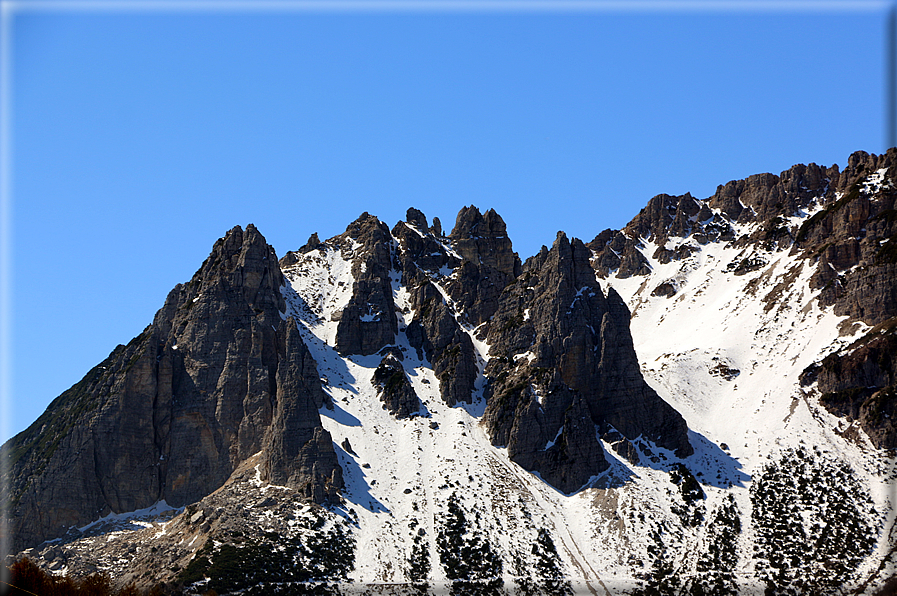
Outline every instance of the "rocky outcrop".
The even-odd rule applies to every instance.
[[[211,254],[189,282],[174,287],[151,325],[126,346],[118,346],[109,357],[53,403],[32,426],[5,445],[10,457],[9,477],[12,547],[18,549],[64,533],[70,526],[81,526],[111,512],[124,512],[144,508],[162,499],[175,506],[194,502],[221,486],[240,462],[265,448],[270,449],[266,473],[321,501],[334,496],[342,480],[328,433],[321,428],[317,410],[325,401],[313,362],[293,323],[281,319],[285,304],[280,289],[284,282],[275,253],[252,224],[244,230],[237,226],[215,244]]]
[[[281,357],[276,371],[276,396],[274,416],[266,436],[262,458],[263,477],[272,483],[297,489],[301,495],[318,503],[339,501],[338,490],[343,487],[342,474],[329,433],[322,427],[318,410],[328,399],[321,386],[316,364],[301,338],[294,319],[290,318],[281,324],[279,336]]]
[[[222,487],[182,510],[167,510],[159,513],[147,512],[126,520],[105,520],[81,531],[73,528],[62,540],[43,544],[23,554],[47,569],[76,579],[102,571],[119,590],[132,583],[139,588],[134,593],[190,593],[189,589],[173,590],[169,587],[195,582],[205,575],[215,575],[220,593],[232,593],[239,588],[263,581],[341,580],[351,568],[354,540],[347,524],[334,513],[307,501],[301,490],[281,485],[274,490],[259,490],[258,471],[262,464],[259,453],[241,464]],[[230,573],[207,573],[217,557],[219,569],[230,565]],[[303,549],[302,538],[311,545]],[[103,594],[97,589],[84,593]],[[309,527],[315,525],[311,541]],[[201,591],[208,592],[207,584]]]
[[[458,215],[455,226],[449,237],[453,249],[462,259],[460,268],[448,282],[446,288],[460,314],[474,327],[490,319],[498,307],[498,299],[506,285],[521,273],[521,261],[514,251],[503,220],[492,208],[483,214],[474,206],[462,208]]]
[[[828,356],[820,362],[812,365],[802,373],[801,381],[803,385],[810,385],[815,381],[820,394],[819,403],[833,413],[854,422],[864,430],[876,448],[897,449],[897,318],[893,318],[874,327],[859,339],[846,348]]]
[[[399,243],[395,258],[397,268],[402,274],[402,284],[410,288],[415,287],[446,269],[452,270],[461,264],[461,259],[447,250],[446,239],[437,234],[427,226],[426,216],[417,209],[411,208],[407,210],[406,221],[397,223],[392,230],[392,235]]]
[[[729,222],[723,217],[711,211],[706,201],[697,201],[690,193],[680,196],[658,195],[651,199],[646,207],[621,231],[605,230],[587,245],[593,253],[592,264],[599,276],[605,278],[611,275],[623,279],[636,275],[648,275],[651,271],[649,263],[642,252],[647,248],[643,241],[649,240],[658,246],[650,256],[663,264],[674,260],[686,258],[696,249],[684,240],[691,238],[702,244],[713,241],[730,240],[734,237],[734,232]]]
[[[602,278],[614,273],[619,279],[635,275],[645,275],[649,272],[647,261],[641,262],[635,252],[646,249],[641,240],[649,240],[657,246],[650,256],[663,264],[687,258],[695,251],[695,245],[718,241],[735,242],[735,246],[763,245],[767,247],[791,245],[793,231],[784,226],[783,220],[806,208],[816,199],[833,194],[832,177],[837,180],[838,168],[798,164],[777,176],[765,173],[720,185],[714,195],[704,200],[698,200],[688,193],[680,196],[658,195],[621,231],[606,230],[588,245],[594,253],[593,265]],[[733,223],[761,223],[752,234],[736,239]],[[628,262],[622,257],[629,254]]]
[[[539,472],[543,479],[565,492],[576,491],[608,466],[597,437],[614,427],[624,438],[644,437],[685,457],[692,452],[684,419],[643,381],[629,331],[629,310],[612,288],[605,297],[590,265],[591,251],[579,240],[570,241],[560,232],[550,252],[545,246],[539,255],[526,260],[522,275],[505,289],[489,329],[490,361],[485,371],[488,378],[488,404],[483,420],[493,444],[507,446],[509,457],[525,468]]]
[[[376,353],[385,346],[394,344],[397,327],[390,274],[392,267],[391,242],[392,238],[388,227],[374,216],[364,213],[348,227],[344,234],[328,241],[340,245],[344,258],[352,260],[352,273],[355,281],[350,301],[340,314],[336,337],[336,348],[341,355],[355,354],[368,355]]]
[[[825,306],[834,306],[835,313],[875,325],[897,315],[897,254],[892,250],[897,229],[897,212],[894,207],[897,196],[897,147],[877,156],[861,152],[852,154],[844,171],[832,176],[831,189],[823,208],[803,223],[796,233],[796,245],[809,260],[818,264],[811,282],[812,288],[821,290],[820,301]]]
[[[449,238],[442,238],[435,233],[442,229],[434,219],[434,228],[428,228],[425,215],[414,208],[408,210],[406,221],[396,225],[392,232],[398,243],[396,262],[402,273],[403,284],[409,289],[414,316],[406,331],[410,344],[429,360],[440,383],[440,391],[443,401],[451,407],[460,402],[470,403],[479,371],[478,357],[470,337],[460,324],[478,325],[488,320],[496,310],[499,293],[519,273],[520,261],[513,251],[503,220],[493,209],[481,214],[477,207],[464,207],[459,214],[456,225]]]
[[[415,310],[414,316],[406,331],[409,343],[429,360],[440,383],[440,391],[443,401],[450,407],[460,402],[470,403],[478,371],[476,356],[472,342],[468,334],[458,324],[451,309],[440,292],[432,282],[426,281],[411,294]]]
[[[398,419],[406,418],[419,412],[421,403],[409,380],[400,360],[396,355],[402,353],[397,350],[388,352],[383,358],[374,373],[372,382],[377,386],[380,399],[386,409]]]
[[[776,176],[769,173],[756,174],[742,180],[731,181],[718,187],[716,193],[706,201],[710,209],[719,209],[730,221],[742,223],[753,222],[766,222],[776,217],[793,215],[798,209],[805,208],[814,199],[826,194],[832,177],[836,177],[838,170],[837,165],[829,168],[812,163],[808,165],[798,164]]]

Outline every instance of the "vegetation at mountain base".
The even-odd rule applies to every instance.
[[[26,557],[15,562],[8,568],[10,572],[10,582],[5,586],[0,586],[0,594],[7,594],[11,596],[23,594],[35,594],[41,596],[154,596],[162,593],[156,590],[140,591],[132,584],[120,589],[115,589],[110,578],[106,575],[101,573],[95,573],[80,579],[75,579],[65,575],[56,575],[48,573]]]
[[[669,472],[671,482],[677,485],[685,506],[674,504],[671,508],[680,518],[683,525],[697,527],[704,521],[705,508],[702,504],[706,496],[698,481],[690,471],[681,463],[677,463]]]
[[[178,576],[179,583],[187,587],[196,584],[222,595],[248,589],[264,589],[262,593],[273,593],[271,584],[315,584],[289,587],[279,586],[276,593],[291,594],[311,589],[317,594],[328,585],[348,581],[348,574],[354,567],[355,539],[340,522],[325,530],[323,520],[319,517],[306,531],[295,536],[285,536],[272,532],[266,532],[258,537],[249,538],[234,534],[209,539]]]
[[[809,593],[828,593],[852,580],[860,564],[874,547],[878,528],[874,520],[878,517],[869,495],[850,466],[843,462],[827,456],[816,448],[812,450],[801,448],[785,450],[777,459],[767,463],[751,487],[752,521],[757,537],[753,554],[758,575],[766,585],[768,594],[799,595]]]
[[[475,525],[469,522],[462,509],[457,493],[453,493],[448,500],[445,513],[441,515],[438,521],[439,528],[436,541],[440,563],[448,580],[452,581],[451,592],[453,596],[499,596],[502,592],[502,560],[493,548],[488,539]]]
[[[535,569],[540,580],[541,594],[548,596],[560,596],[573,595],[573,591],[563,572],[555,545],[549,532],[544,528],[540,528],[537,539],[532,548],[532,554],[536,556],[536,562]]]
[[[681,586],[681,571],[676,569],[662,539],[663,527],[651,531],[652,544],[648,546],[647,550],[652,562],[650,570],[643,575],[644,584],[633,591],[630,596],[674,596],[679,593]]]
[[[725,596],[737,596],[738,588],[735,578],[735,572],[738,561],[737,542],[741,529],[740,513],[733,495],[730,494],[711,516],[706,532],[707,546],[698,559],[695,571],[688,579],[686,593],[696,596],[712,595]]]

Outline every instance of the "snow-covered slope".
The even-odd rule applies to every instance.
[[[590,277],[589,253],[608,302],[618,293],[631,311],[630,329],[641,372],[648,384],[685,419],[693,454],[683,458],[647,439],[592,425],[609,467],[569,494],[519,465],[486,431],[497,363],[534,362],[535,352],[500,351],[495,329],[512,333],[539,312],[540,302],[495,325],[482,313],[497,311],[502,288],[526,293],[528,280],[539,276],[539,256],[520,266],[498,215],[466,207],[458,217],[466,232],[447,237],[414,209],[393,231],[366,213],[342,235],[322,243],[317,240],[282,259],[284,319],[293,319],[314,361],[327,399],[318,412],[341,469],[340,501],[313,505],[299,487],[266,483],[264,449],[242,462],[224,486],[199,501],[152,520],[153,510],[103,518],[29,552],[57,571],[105,570],[121,581],[165,580],[195,594],[211,587],[249,594],[286,593],[312,582],[317,593],[450,591],[457,594],[649,594],[874,593],[897,572],[897,462],[892,451],[877,448],[861,426],[822,408],[816,381],[805,373],[830,354],[843,353],[871,327],[824,304],[820,272],[850,281],[832,258],[808,258],[795,239],[848,203],[841,192],[804,198],[790,216],[761,221],[753,206],[751,217],[731,217],[708,201],[664,196],[623,231],[599,236],[584,253],[582,270]],[[385,383],[374,378],[388,357],[398,359],[417,402],[409,417],[388,408]],[[470,372],[471,400],[455,400],[447,389],[456,371]],[[883,169],[868,176],[855,194],[883,192]],[[669,228],[640,237],[634,231],[652,216]],[[469,366],[445,367],[443,357],[466,350]],[[371,328],[387,341],[373,347],[357,339]],[[540,412],[547,396],[527,377]],[[579,283],[566,296],[563,309],[584,293]],[[562,435],[563,426],[541,451],[548,451]]]
[[[403,333],[411,318],[407,292],[394,273],[393,286],[400,331],[396,343],[404,355],[404,366],[423,405],[419,416],[398,421],[382,407],[372,377],[381,357],[339,356],[333,346],[337,314],[352,284],[351,267],[336,248],[312,251],[285,272],[292,287],[285,292],[291,315],[299,318],[334,405],[320,412],[337,445],[346,483],[346,507],[356,522],[357,550],[352,579],[359,582],[406,583],[416,547],[429,555],[429,580],[438,583],[452,579],[439,557],[439,534],[452,499],[459,504],[475,534],[501,559],[506,585],[514,585],[514,576],[536,568],[533,551],[541,528],[547,530],[557,550],[561,574],[583,590],[614,593],[648,583],[659,560],[688,582],[720,531],[710,521],[734,502],[743,528],[735,546],[737,558],[731,579],[737,586],[762,590],[760,560],[752,556],[757,531],[751,522],[751,481],[791,449],[808,449],[819,462],[847,462],[855,473],[856,487],[872,495],[872,508],[859,495],[856,509],[876,535],[876,549],[851,576],[861,580],[875,571],[888,550],[894,520],[892,463],[865,441],[844,439],[844,423],[823,410],[798,382],[798,375],[810,364],[852,340],[842,333],[842,319],[819,307],[807,285],[812,267],[786,250],[768,252],[752,248],[752,257],[767,264],[745,275],[734,275],[729,264],[745,258],[745,251],[720,242],[699,245],[689,258],[664,265],[649,259],[655,247],[644,243],[652,271],[649,276],[602,280],[625,298],[633,312],[632,333],[646,379],[688,422],[695,454],[684,460],[643,440],[639,466],[621,460],[604,444],[613,467],[589,487],[571,495],[562,494],[507,459],[504,449],[493,447],[478,422],[485,405],[480,394],[471,406],[446,407],[439,398],[437,381],[428,362],[419,358]],[[680,461],[696,477],[707,500],[686,501],[669,473]],[[673,297],[652,296],[650,291],[665,281],[679,288]],[[486,359],[489,349],[471,334]],[[818,522],[805,512],[807,526]]]
[[[731,243],[686,241],[695,251],[683,260],[662,264],[651,257],[658,247],[644,240],[642,254],[650,262],[651,274],[620,279],[610,276],[603,281],[622,294],[632,311],[631,330],[645,379],[685,417],[692,432],[724,447],[746,479],[758,479],[769,464],[798,449],[813,452],[819,461],[847,463],[856,475],[857,483],[868,490],[875,509],[864,508],[866,522],[878,532],[876,552],[857,569],[858,578],[875,573],[894,546],[895,496],[897,489],[893,454],[874,448],[862,431],[822,409],[812,388],[802,387],[798,378],[809,365],[851,344],[866,326],[835,315],[832,308],[821,308],[809,281],[815,265],[788,248],[769,250],[757,245],[737,249]],[[747,522],[740,544],[739,576],[745,583],[764,574],[750,554],[757,537],[747,514],[753,510],[747,482],[731,491]],[[752,271],[736,275],[734,264],[750,258],[756,264]],[[790,224],[798,227],[822,207],[796,214]],[[736,225],[736,236],[750,235],[759,224]],[[652,291],[665,282],[676,289],[670,297]],[[820,522],[806,515],[806,526]]]

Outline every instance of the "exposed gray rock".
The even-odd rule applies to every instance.
[[[65,533],[71,526],[81,526],[111,512],[123,512],[145,508],[162,499],[176,506],[196,501],[221,486],[239,463],[271,442],[270,432],[316,428],[312,435],[297,433],[283,453],[295,458],[306,442],[312,441],[318,450],[313,476],[293,471],[289,482],[304,486],[315,499],[332,495],[340,477],[329,436],[320,426],[317,409],[324,399],[313,364],[294,329],[280,318],[285,305],[280,289],[284,282],[276,255],[253,225],[237,227],[215,243],[211,254],[189,283],[175,286],[150,326],[126,346],[121,346],[69,390],[56,399],[37,422],[6,444],[12,459],[8,480],[12,498],[12,546],[16,550]],[[271,463],[271,474],[284,470],[279,462]]]
[[[877,448],[897,449],[897,316],[874,327],[848,347],[829,356],[805,370],[801,378],[802,384],[807,385],[818,382],[817,388],[820,393],[820,404],[833,413],[856,422],[866,433]]]
[[[551,250],[544,249],[525,263],[521,277],[506,288],[488,331],[491,359],[487,368],[489,400],[483,421],[494,444],[507,446],[510,459],[528,469],[538,471],[544,480],[567,492],[578,489],[608,465],[596,437],[596,427],[611,425],[629,439],[643,436],[684,456],[692,453],[684,420],[674,409],[663,401],[642,379],[629,332],[629,311],[613,289],[605,297],[589,263],[591,252],[579,239],[571,242],[560,232]],[[588,412],[587,421],[571,426],[570,411]],[[543,455],[547,444],[565,450],[565,457]],[[576,443],[557,441],[564,437]]]
[[[424,227],[420,228],[421,219],[415,226],[410,222],[400,222],[393,227],[392,236],[399,242],[399,249],[396,255],[396,266],[402,273],[402,281],[404,285],[413,287],[424,281],[444,267],[454,268],[460,264],[460,260],[447,252],[443,244],[430,232],[425,228],[426,218],[422,213],[417,212],[422,220]],[[414,217],[415,213],[408,216]]]
[[[374,354],[386,345],[394,343],[397,327],[390,275],[392,268],[391,245],[392,238],[387,226],[375,217],[365,213],[348,227],[345,233],[327,242],[341,246],[343,256],[352,260],[352,273],[355,279],[352,296],[340,316],[336,337],[336,348],[341,355],[355,354],[366,355]]]
[[[297,489],[303,496],[319,503],[339,501],[338,490],[343,487],[342,473],[329,433],[323,429],[318,411],[327,398],[323,391],[315,362],[301,338],[294,319],[290,318],[282,323],[279,335],[283,344],[281,362],[276,375],[276,408],[265,443],[262,461],[265,479],[273,483]]]
[[[818,264],[810,286],[821,290],[820,301],[824,306],[834,305],[834,312],[875,325],[897,315],[897,222],[897,148],[893,148],[883,155],[873,155],[863,152],[854,153],[843,172],[833,175],[824,208],[806,221],[796,233],[796,244],[806,258]],[[871,184],[871,175],[882,169],[886,169],[883,181],[877,185]]]
[[[282,269],[285,269],[298,262],[300,255],[305,254],[322,247],[323,245],[319,239],[317,233],[312,233],[305,245],[304,245],[297,251],[289,251],[280,259],[279,264]]]
[[[386,409],[398,419],[406,418],[420,411],[421,403],[408,378],[401,363],[391,352],[390,353],[384,356],[374,374],[372,382],[377,386],[380,399]]]
[[[426,216],[418,209],[411,207],[406,211],[406,222],[411,225],[422,234],[428,233],[428,225]]]
[[[756,174],[742,180],[731,181],[718,187],[716,193],[707,200],[711,208],[721,209],[731,221],[746,222],[765,222],[777,216],[790,215],[809,204],[810,200],[825,193],[833,176],[837,176],[837,166],[829,168],[812,163],[808,165],[798,164],[778,176],[768,173]]]
[[[406,331],[410,344],[429,360],[440,383],[440,392],[444,402],[451,407],[460,402],[470,403],[478,371],[475,351],[470,337],[461,328],[439,290],[429,280],[418,287],[412,294],[412,302],[415,307],[415,314]]]
[[[612,429],[602,434],[602,440],[610,444],[613,451],[622,457],[631,464],[636,465],[640,464],[640,457],[637,450],[633,444],[617,431]]]
[[[450,237],[454,254],[449,252],[433,231],[426,233],[426,217],[417,210],[408,209],[408,223],[401,222],[393,228],[392,234],[398,241],[396,260],[402,273],[402,282],[409,288],[414,316],[406,331],[410,344],[429,360],[440,383],[440,393],[445,403],[451,407],[460,402],[470,403],[479,369],[473,343],[458,321],[458,315],[475,325],[489,319],[496,308],[498,295],[519,271],[520,263],[507,235],[505,225],[499,215],[492,210],[483,215],[474,207],[466,207],[458,214],[458,222]],[[449,294],[451,306],[433,282],[437,278]],[[447,268],[454,270],[454,276],[444,278],[440,272]]]
[[[476,326],[488,320],[498,307],[498,298],[505,286],[521,273],[521,261],[514,251],[503,220],[492,208],[483,214],[474,206],[462,208],[458,215],[455,226],[450,235],[452,248],[462,257],[460,271],[447,283],[447,290],[455,305],[470,324]]]
[[[665,281],[660,284],[652,290],[651,295],[654,296],[663,296],[668,298],[674,296],[678,289],[676,285],[673,281]]]

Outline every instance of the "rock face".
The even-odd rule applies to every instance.
[[[464,208],[459,212],[454,229],[450,235],[452,247],[462,258],[461,270],[448,286],[448,292],[469,323],[476,326],[489,319],[497,309],[499,296],[506,285],[521,273],[521,261],[514,252],[503,219],[492,209],[483,214],[474,206]]]
[[[692,452],[684,419],[643,381],[628,329],[629,311],[613,289],[605,296],[590,265],[590,250],[579,240],[570,241],[560,232],[551,250],[546,249],[525,263],[522,275],[504,291],[488,332],[491,359],[485,371],[489,380],[489,399],[483,422],[494,444],[507,446],[510,458],[528,470],[538,471],[544,480],[566,492],[575,491],[608,466],[597,437],[613,429],[629,441],[642,436],[685,457]],[[631,445],[621,444],[622,452],[631,453]]]
[[[762,255],[763,250],[789,250],[815,269],[810,288],[819,292],[820,307],[832,307],[835,313],[872,326],[887,325],[897,317],[897,212],[897,147],[880,156],[859,151],[851,155],[843,171],[836,166],[796,165],[777,176],[766,172],[719,186],[714,196],[699,201],[687,194],[679,197],[658,194],[622,231],[605,230],[588,245],[592,252],[592,264],[599,276],[624,278],[649,273],[646,241],[657,245],[649,255],[663,264],[687,258],[698,244],[720,240],[743,250],[728,269],[737,276],[749,273],[769,265]],[[845,373],[837,382],[820,373],[818,389],[828,397],[821,402],[833,412],[856,420],[881,447],[896,448],[897,443],[887,417],[865,412],[887,412],[891,381],[879,376],[873,385],[866,385],[862,374]],[[843,362],[845,372],[886,368],[894,357],[887,355],[859,366],[855,355]],[[673,296],[677,289],[672,281],[652,289],[655,295]],[[813,213],[799,225],[788,226],[787,219],[799,213]],[[734,224],[754,224],[736,238]],[[841,356],[835,354],[827,362],[830,369]]]
[[[820,403],[830,411],[858,424],[876,447],[894,449],[897,445],[897,318],[892,318],[874,328],[845,349],[830,355],[807,369],[802,376],[802,383],[808,385],[815,381],[821,394]]]
[[[820,299],[824,305],[833,305],[836,313],[875,325],[897,315],[897,243],[894,239],[897,228],[897,212],[894,207],[897,196],[897,147],[880,156],[860,152],[852,154],[843,172],[833,173],[823,208],[800,227],[795,234],[796,244],[809,259],[820,264],[810,284],[822,291]]]
[[[405,372],[401,362],[391,351],[384,356],[374,374],[373,381],[378,388],[378,393],[385,408],[397,418],[407,418],[420,410],[420,400],[413,388]]]
[[[355,281],[350,302],[341,313],[335,345],[340,354],[356,354],[369,355],[394,342],[397,327],[390,275],[392,269],[391,236],[388,227],[373,216],[365,213],[350,225],[343,235],[331,240],[339,243],[345,256],[352,259],[352,271]]]
[[[319,501],[335,498],[342,479],[329,436],[321,427],[317,410],[325,401],[313,360],[298,335],[294,323],[280,316],[285,307],[280,288],[284,282],[274,251],[252,224],[244,230],[237,226],[215,243],[211,255],[188,283],[174,287],[151,325],[126,346],[118,346],[109,357],[63,395],[30,427],[7,443],[10,455],[11,532],[12,548],[21,548],[64,533],[70,526],[81,526],[111,512],[126,512],[147,507],[161,499],[176,507],[196,501],[221,486],[241,461],[266,448],[265,473]]]
[[[414,316],[406,332],[409,342],[429,360],[440,383],[440,392],[446,404],[452,406],[460,402],[470,403],[479,371],[478,357],[470,337],[461,325],[477,326],[489,319],[495,312],[501,292],[520,272],[520,261],[508,238],[504,221],[493,209],[483,214],[475,207],[471,206],[461,209],[454,229],[448,238],[437,236],[442,227],[435,220],[433,228],[428,230],[425,216],[417,209],[409,209],[405,222],[398,223],[392,232],[399,245],[396,257],[397,267],[402,273],[402,282],[410,291]],[[442,284],[443,290],[439,289],[435,282]]]
[[[289,318],[281,327],[280,359],[276,373],[276,398],[274,415],[265,439],[262,463],[266,478],[272,483],[297,489],[301,495],[318,503],[338,500],[337,491],[343,486],[342,473],[329,433],[323,429],[318,411],[327,398],[322,389],[315,362],[301,338],[294,320]]]
[[[834,313],[875,326],[849,349],[826,358],[819,366],[818,377],[821,404],[834,413],[857,422],[878,447],[897,449],[897,430],[894,425],[897,406],[895,375],[897,368],[897,343],[893,337],[897,322],[897,210],[897,149],[890,149],[886,154],[877,156],[861,152],[852,154],[843,172],[831,170],[829,188],[823,208],[804,223],[794,234],[796,246],[809,261],[818,264],[810,286],[820,290],[819,303],[833,307]]]

